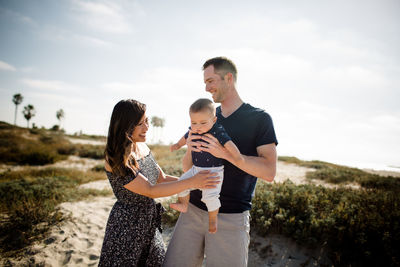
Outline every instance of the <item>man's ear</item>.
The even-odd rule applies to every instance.
[[[228,83],[234,82],[233,81],[233,74],[229,72],[224,76],[224,77]]]

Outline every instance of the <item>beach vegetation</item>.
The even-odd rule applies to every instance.
[[[103,159],[105,145],[79,144],[74,144],[70,142],[69,137],[62,132],[47,130],[43,128],[39,129],[28,129],[14,126],[4,122],[0,122],[0,163],[12,165],[42,165],[51,164],[61,160],[65,160],[69,154],[87,158],[98,159]]]
[[[399,254],[400,240],[400,199],[398,177],[383,177],[357,169],[321,161],[305,161],[292,157],[279,157],[279,160],[311,168],[306,177],[311,181],[318,179],[337,186],[330,188],[312,184],[296,185],[289,181],[282,183],[267,183],[260,180],[257,184],[251,212],[252,231],[267,238],[269,234],[285,235],[305,246],[324,249],[335,266],[398,266],[400,262]],[[110,190],[103,191],[84,189],[79,189],[79,185],[96,180],[106,179],[103,163],[87,171],[81,171],[74,169],[47,167],[26,167],[16,170],[7,170],[0,173],[0,250],[4,253],[14,252],[45,236],[51,226],[66,218],[57,207],[61,202],[78,200],[87,197],[99,195],[111,194]],[[23,148],[28,151],[38,146],[48,155],[53,155],[54,159],[47,162],[54,162],[70,155],[85,156],[103,158],[104,145],[72,144],[65,135],[43,129],[27,129],[17,127],[0,122],[0,162],[17,165],[29,163],[22,163]],[[177,176],[182,174],[181,160],[186,150],[182,149],[171,153],[167,145],[149,145],[154,157],[165,173]],[[167,211],[163,215],[163,224],[173,225],[180,214],[168,207],[171,200],[163,203]],[[361,185],[357,190],[342,186],[349,183]],[[47,164],[44,159],[41,164]]]
[[[381,189],[393,191],[400,191],[400,178],[391,176],[385,177],[364,171],[359,169],[330,163],[321,161],[304,161],[294,157],[279,157],[279,160],[289,163],[293,163],[297,165],[314,169],[313,171],[307,172],[306,177],[312,180],[317,179],[333,184],[344,184],[355,183],[364,188],[375,189]]]
[[[294,239],[299,243],[310,247],[325,248],[329,253],[329,257],[336,266],[398,266],[400,262],[399,250],[400,240],[400,196],[396,191],[377,189],[353,189],[342,187],[336,188],[328,188],[311,184],[307,185],[296,185],[290,182],[270,184],[262,181],[258,182],[251,212],[253,230],[267,238],[270,233],[284,234]]]
[[[0,251],[4,253],[15,253],[30,244],[34,241],[40,239],[47,233],[51,226],[65,219],[65,215],[63,215],[57,205],[66,201],[76,201],[92,196],[100,196],[112,194],[109,190],[78,189],[78,185],[96,180],[102,180],[106,179],[105,174],[93,171],[82,171],[74,169],[58,168],[49,167],[41,168],[26,167],[21,170],[13,171],[7,171],[0,174],[0,213],[2,214],[0,225]]]

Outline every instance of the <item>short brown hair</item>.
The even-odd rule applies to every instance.
[[[211,113],[215,115],[216,110],[214,105],[212,101],[208,99],[204,98],[199,98],[201,99],[196,100],[190,107],[189,111],[194,113],[204,111],[210,111]]]
[[[208,60],[203,64],[203,70],[210,66],[214,66],[214,71],[215,73],[220,75],[222,80],[227,73],[232,73],[235,83],[237,79],[237,69],[234,63],[229,59],[225,57],[216,57]]]

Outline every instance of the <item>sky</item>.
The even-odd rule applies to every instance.
[[[13,95],[19,93],[25,98],[18,107],[17,125],[26,127],[27,123],[22,114],[23,106],[33,104],[37,113],[30,123],[49,128],[58,123],[55,112],[62,108],[66,114],[61,126],[70,134],[81,131],[87,134],[106,135],[113,106],[121,99],[136,99],[146,104],[148,117],[157,116],[165,119],[165,127],[161,130],[150,128],[147,141],[154,142],[160,139],[165,144],[178,141],[190,124],[187,108],[198,98],[211,97],[205,90],[201,66],[207,59],[217,56],[225,56],[234,61],[238,69],[237,89],[243,101],[263,109],[272,116],[279,144],[277,148],[279,156],[294,156],[306,160],[321,160],[350,166],[400,170],[400,2],[396,0],[315,1],[234,1],[117,0],[113,1],[54,0],[0,0],[0,120],[13,123],[15,107],[12,101]]]

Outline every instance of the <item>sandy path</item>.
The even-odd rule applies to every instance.
[[[32,246],[28,255],[19,259],[4,259],[0,260],[0,266],[27,266],[31,265],[44,266],[97,266],[107,219],[111,208],[116,200],[114,196],[107,197],[99,197],[88,200],[76,202],[67,202],[60,205],[63,212],[70,215],[70,219],[64,221],[61,225],[53,227],[47,239]],[[271,236],[264,238],[253,234],[249,254],[249,266],[253,267],[258,266],[298,266],[307,261],[309,263],[303,266],[315,266],[314,263],[321,262],[321,256],[325,262],[323,255],[323,251],[315,250],[314,251],[305,249],[298,246],[288,238],[280,236]],[[308,169],[290,164],[279,162],[276,182],[280,182],[289,178],[296,183],[306,183],[305,174]],[[107,180],[101,180],[82,185],[83,188],[107,189],[111,189]],[[163,230],[163,236],[166,244],[168,244],[173,228],[168,228]]]
[[[96,140],[84,139],[78,138],[68,137],[68,139],[71,143],[76,144],[82,144],[99,145],[105,145],[105,141]]]

